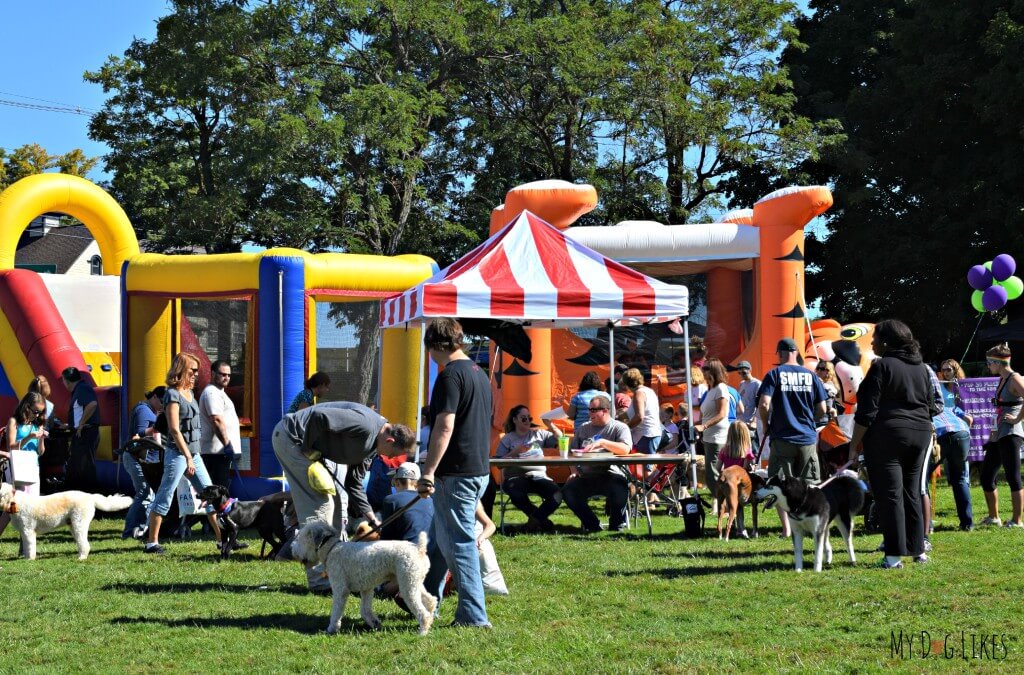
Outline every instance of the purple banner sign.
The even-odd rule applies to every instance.
[[[971,447],[969,457],[970,461],[981,461],[984,455],[983,446],[988,441],[989,436],[995,425],[995,412],[992,400],[996,395],[999,379],[994,377],[986,378],[971,378],[959,380],[959,392],[962,402],[962,406],[966,413],[972,416],[973,424],[970,430],[971,434]]]

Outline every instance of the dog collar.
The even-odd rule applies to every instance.
[[[235,498],[229,498],[217,512],[222,515],[227,515],[233,508],[233,507],[238,500]]]

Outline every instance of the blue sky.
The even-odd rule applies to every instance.
[[[121,55],[135,37],[150,39],[155,36],[155,21],[168,12],[167,0],[40,0],[30,1],[6,0],[0,10],[0,62],[5,64],[0,81],[0,100],[26,104],[77,106],[91,110],[100,109],[104,99],[101,87],[84,82],[82,76],[85,71],[98,69],[111,54]],[[54,155],[81,147],[89,157],[105,153],[105,147],[88,139],[88,116],[26,109],[0,103],[0,148],[11,149],[30,143],[38,143]],[[104,178],[97,168],[90,177],[94,179]]]

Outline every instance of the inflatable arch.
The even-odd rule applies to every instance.
[[[59,372],[69,365],[88,373],[89,366],[68,323],[52,298],[53,276],[13,268],[18,239],[33,218],[48,212],[64,213],[80,219],[97,241],[114,294],[97,299],[89,311],[112,310],[119,326],[119,352],[110,356],[121,372],[114,385],[97,387],[101,413],[101,440],[97,459],[111,459],[111,450],[127,438],[128,408],[149,389],[163,381],[172,356],[182,347],[182,299],[230,299],[247,301],[249,317],[246,339],[246,383],[240,404],[250,415],[242,434],[249,447],[250,469],[243,474],[254,490],[279,488],[254,484],[281,474],[269,437],[291,399],[302,389],[306,377],[316,370],[316,302],[373,301],[404,290],[431,276],[438,268],[431,259],[417,255],[387,257],[333,253],[312,254],[294,249],[202,256],[142,253],[126,213],[105,191],[85,179],[61,174],[40,174],[19,181],[0,194],[0,415],[9,415],[35,374],[45,374],[53,384],[51,397],[60,418],[69,405],[68,392],[59,384]],[[418,419],[415,373],[422,369],[421,340],[419,329],[384,330],[380,392],[381,412],[391,420],[415,426]],[[108,486],[115,481],[116,465],[98,461],[99,478]]]

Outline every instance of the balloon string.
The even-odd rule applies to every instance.
[[[976,335],[980,326],[980,324],[985,316],[984,312],[979,314],[978,321],[965,349],[965,351],[960,361],[961,364],[963,364],[974,338]]]

